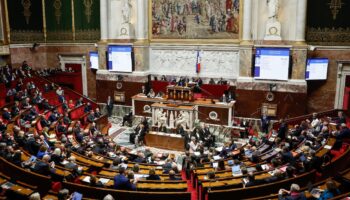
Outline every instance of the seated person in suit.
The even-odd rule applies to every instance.
[[[56,108],[51,114],[48,119],[51,123],[57,121],[60,115],[59,114]]]
[[[65,112],[64,114],[63,121],[64,125],[68,126],[68,124],[69,126],[72,121],[69,116],[68,112]]]
[[[4,108],[3,111],[2,117],[4,121],[5,120],[10,121],[11,119],[11,114],[8,110],[8,108]]]
[[[45,116],[42,116],[40,120],[40,121],[42,128],[47,127],[49,127],[51,124],[52,123],[48,120],[46,120]]]
[[[51,105],[50,105],[47,99],[44,99],[42,104],[42,108],[45,110],[50,110],[54,107]]]
[[[170,170],[169,173],[169,180],[183,180],[179,177],[176,177],[175,175],[175,171],[174,170]]]
[[[179,124],[178,125],[176,129],[176,134],[178,134],[182,136],[183,138],[185,135],[185,131],[183,125]]]
[[[306,200],[306,198],[303,192],[300,192],[300,186],[296,184],[292,184],[290,188],[290,191],[284,189],[280,189],[278,193],[278,199],[281,200]]]
[[[87,117],[87,122],[90,123],[94,122],[95,120],[95,115],[93,110],[90,110],[90,113]]]
[[[162,74],[161,81],[167,81],[167,79],[164,74],[163,76]]]
[[[67,133],[67,129],[63,122],[63,120],[60,120],[58,123],[57,127],[57,131],[60,133],[65,134]]]
[[[147,95],[147,92],[145,87],[144,84],[141,88],[141,89],[140,93],[144,95]]]
[[[34,163],[32,167],[32,170],[35,172],[45,176],[49,176],[51,174],[51,170],[53,170],[54,165],[51,163],[49,163],[50,157],[49,155],[44,155],[41,161],[39,160]]]
[[[254,176],[253,172],[249,172],[247,177],[248,181],[248,182],[245,183],[245,187],[249,187],[258,185],[264,182],[261,180],[256,180],[255,178],[255,174]]]
[[[90,175],[90,181],[89,186],[94,187],[103,187],[103,186],[102,182],[98,180],[96,176],[92,175],[91,177]]]
[[[125,175],[125,168],[121,166],[120,165],[118,172],[119,170],[119,174],[114,177],[114,189],[121,190],[136,190],[136,186],[132,183],[130,181]]]
[[[151,88],[148,94],[147,93],[147,97],[151,98],[155,98],[156,96],[156,95],[152,88]]]
[[[208,84],[215,85],[215,82],[213,78],[210,79]]]
[[[83,105],[83,98],[82,97],[80,98],[76,101],[75,107],[77,107]]]
[[[88,103],[86,104],[84,109],[84,113],[87,113],[91,111],[92,109],[90,102],[86,102]]]
[[[21,107],[22,105],[22,109],[27,109],[32,107],[29,102],[30,102],[30,99],[28,98],[26,98],[22,104]]]
[[[155,172],[155,169],[152,168],[152,169],[149,170],[149,176],[145,179],[148,180],[161,180],[158,174],[157,176]]]
[[[62,104],[62,110],[63,112],[67,112],[69,109],[69,107],[66,100],[64,100]]]
[[[102,113],[101,113],[99,108],[96,108],[95,111],[95,118],[100,118],[102,115]]]
[[[18,101],[15,101],[15,105],[11,108],[11,113],[12,117],[13,117],[17,116],[20,112],[19,103]]]

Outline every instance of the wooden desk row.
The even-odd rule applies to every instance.
[[[136,184],[137,190],[144,191],[150,191],[148,190],[157,191],[187,191],[188,186],[186,181],[169,181],[171,180],[165,181],[146,181],[142,179],[139,180],[141,181]],[[108,181],[103,185],[108,188],[113,188],[114,184],[114,182],[113,178],[111,179],[105,179],[105,181]],[[89,184],[88,178],[86,177],[89,177],[84,175],[79,178],[81,182],[86,183],[84,184]],[[98,180],[102,182],[100,177]]]

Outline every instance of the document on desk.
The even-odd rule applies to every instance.
[[[81,181],[85,182],[90,183],[90,176],[88,176],[84,177],[85,178]]]
[[[107,184],[110,180],[111,179],[101,178],[99,180],[103,185]]]

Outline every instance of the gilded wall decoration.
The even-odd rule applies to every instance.
[[[342,3],[342,0],[331,0],[330,4],[329,2],[329,7],[331,10],[333,16],[333,20],[336,20],[338,14],[344,3]]]
[[[31,15],[32,14],[30,9],[31,5],[31,1],[29,0],[22,0],[21,3],[23,7],[23,15],[25,18],[26,23],[28,26],[29,22]]]
[[[199,0],[195,1],[189,0],[174,0],[170,1],[158,0],[152,0],[150,8],[150,27],[152,39],[239,39],[240,25],[240,0]]]
[[[90,23],[92,14],[92,10],[93,0],[84,0],[84,2],[83,3],[85,8],[84,13],[86,17],[88,23]]]
[[[59,24],[60,24],[61,17],[62,13],[61,10],[62,4],[61,0],[55,0],[53,4],[53,6],[55,10],[56,23]]]
[[[349,1],[337,0],[308,0],[307,11],[307,23],[306,38],[307,42],[311,44],[330,45],[345,45],[350,44],[350,22],[349,17],[350,9],[350,5]]]

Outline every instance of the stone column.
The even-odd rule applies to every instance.
[[[297,11],[296,28],[296,37],[295,41],[300,42],[304,42],[305,40],[306,21],[307,11],[307,0],[298,0],[297,5]]]
[[[108,38],[108,8],[107,1],[109,0],[100,0],[100,22],[101,40],[107,40]]]
[[[147,24],[148,20],[146,13],[148,12],[148,1],[142,0],[137,0],[137,20],[136,35],[136,39],[145,39],[146,34],[145,33],[146,29],[145,28]]]
[[[243,7],[243,25],[242,40],[245,41],[249,40],[248,41],[252,39],[251,36],[252,16],[251,18],[252,10],[252,0],[244,0]]]

